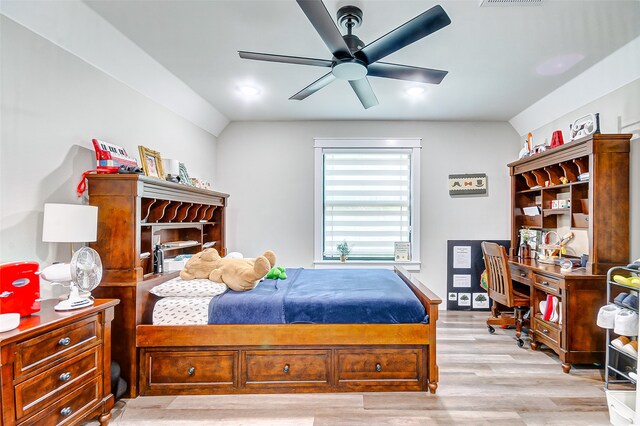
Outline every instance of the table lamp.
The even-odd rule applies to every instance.
[[[44,214],[42,240],[46,242],[71,243],[71,253],[73,253],[73,242],[79,242],[83,243],[97,241],[97,216],[98,208],[93,206],[74,204],[60,204],[48,203],[44,205]]]

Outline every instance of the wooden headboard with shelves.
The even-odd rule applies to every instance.
[[[112,326],[113,331],[112,358],[120,364],[123,378],[130,384],[126,397],[137,395],[137,375],[136,326],[140,324],[150,324],[153,304],[148,298],[156,297],[149,293],[149,289],[178,275],[177,271],[159,275],[153,274],[153,250],[155,243],[165,244],[174,243],[173,247],[166,248],[165,257],[173,257],[179,254],[192,254],[201,251],[204,244],[212,244],[222,255],[226,255],[225,224],[225,211],[229,195],[139,175],[125,174],[87,175],[89,203],[98,207],[98,230],[97,241],[89,244],[100,254],[103,265],[103,277],[100,286],[93,291],[94,298],[118,298],[122,302],[115,308],[115,316]],[[144,253],[149,253],[149,257],[140,256]]]

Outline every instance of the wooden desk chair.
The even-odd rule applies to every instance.
[[[481,242],[487,274],[488,282],[488,296],[494,301],[491,310],[492,316],[487,319],[487,328],[492,335],[495,332],[494,325],[516,326],[516,337],[518,346],[523,347],[525,342],[521,339],[521,334],[523,326],[528,326],[528,319],[524,319],[524,315],[528,309],[530,301],[529,295],[516,291],[514,287],[510,272],[506,251],[504,247],[492,242]]]

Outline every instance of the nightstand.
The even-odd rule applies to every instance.
[[[114,397],[111,393],[110,365],[111,361],[111,322],[114,316],[114,308],[120,301],[111,299],[98,299],[92,307],[58,313],[53,309],[58,300],[42,301],[40,312],[21,319],[19,328],[0,334],[0,364],[2,392],[0,396],[1,426],[32,424],[76,424],[99,415],[100,425],[106,425],[111,417],[110,412],[114,404]]]

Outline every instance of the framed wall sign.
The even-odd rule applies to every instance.
[[[394,247],[395,261],[411,261],[410,254],[410,242],[395,242]]]
[[[451,174],[448,179],[449,189],[449,193],[451,196],[466,195],[486,195],[487,191],[487,174]]]

